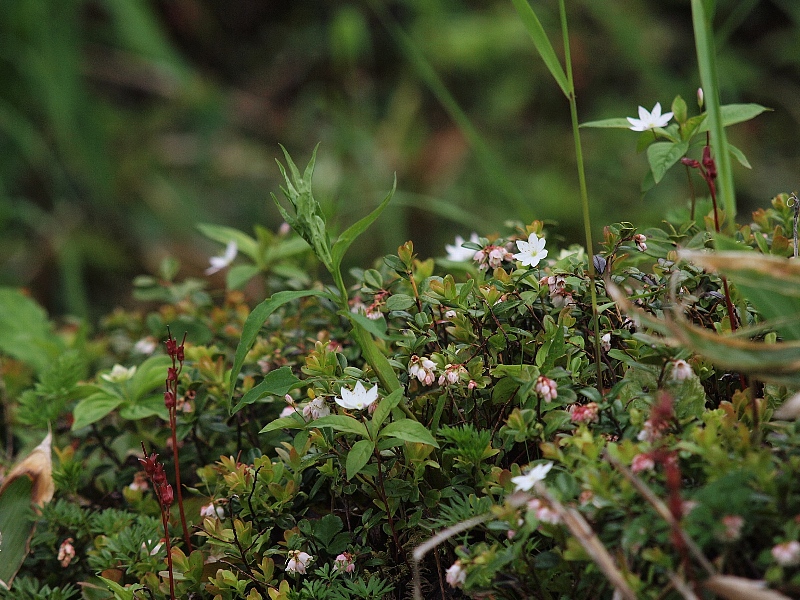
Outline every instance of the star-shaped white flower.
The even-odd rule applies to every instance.
[[[113,383],[121,383],[132,378],[137,370],[137,366],[134,366],[127,368],[119,364],[115,364],[110,372],[106,374],[101,374],[100,377],[106,381]]]
[[[537,465],[530,469],[527,474],[511,478],[511,482],[515,484],[515,491],[530,491],[537,482],[544,480],[547,474],[553,466],[552,462]]]
[[[238,252],[238,247],[236,242],[232,240],[227,245],[224,255],[220,256],[211,257],[209,261],[211,265],[204,271],[207,276],[215,273],[230,265],[236,257]]]
[[[366,390],[360,381],[357,382],[353,391],[351,391],[344,387],[340,389],[341,397],[334,398],[336,403],[346,409],[353,410],[361,410],[369,407],[378,398],[378,385],[373,386],[370,390]]]
[[[462,247],[462,245],[465,241],[461,236],[457,235],[454,244],[446,244],[445,248],[448,260],[456,262],[465,262],[471,260],[475,254],[475,250]],[[477,233],[473,232],[470,237],[469,241],[475,243],[479,243],[479,237]]]
[[[513,258],[521,262],[524,266],[535,267],[543,259],[548,255],[548,251],[544,249],[546,242],[544,238],[539,238],[535,233],[531,233],[527,241],[519,240],[516,243],[519,252],[513,255]]]
[[[661,106],[658,101],[653,108],[652,112],[648,112],[644,107],[640,106],[638,108],[639,119],[628,117],[626,118],[631,124],[630,129],[634,131],[644,131],[656,128],[660,128],[666,126],[673,116],[672,111],[661,115]]]

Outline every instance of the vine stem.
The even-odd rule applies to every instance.
[[[602,371],[600,339],[599,316],[596,287],[596,273],[593,258],[593,245],[589,201],[578,121],[577,105],[572,68],[566,12],[564,0],[559,0],[559,9],[561,20],[567,80],[569,93],[567,97],[569,102],[579,182],[587,256],[590,292],[592,307],[594,342],[594,354],[598,391],[602,395]]]

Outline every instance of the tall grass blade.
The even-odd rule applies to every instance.
[[[572,91],[567,75],[558,59],[553,47],[537,16],[526,0],[512,0],[515,7],[525,27],[532,39],[537,51],[562,91],[569,98]]]
[[[726,228],[731,228],[736,216],[736,204],[730,156],[721,112],[717,76],[714,41],[710,17],[702,0],[692,0],[691,4],[696,47],[701,83],[704,93],[711,140],[718,173],[717,182],[719,197],[727,219]]]

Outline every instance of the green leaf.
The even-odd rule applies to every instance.
[[[428,444],[438,448],[438,445],[430,431],[423,425],[417,421],[409,419],[401,419],[388,424],[381,430],[379,435],[381,438],[388,437],[394,437],[404,441]]]
[[[307,424],[301,415],[297,413],[291,415],[286,417],[281,417],[272,421],[261,429],[259,433],[265,433],[282,429],[304,429]]]
[[[260,273],[261,269],[255,265],[237,265],[229,268],[227,272],[226,281],[226,285],[229,290],[234,290],[242,287],[251,279]]]
[[[261,382],[246,393],[232,411],[233,415],[245,406],[251,404],[265,396],[270,395],[283,397],[291,390],[296,388],[302,385],[302,381],[293,374],[290,367],[285,366],[276,370],[269,372]]]
[[[50,361],[60,354],[64,348],[62,341],[54,334],[46,313],[37,303],[26,296],[21,291],[11,288],[0,288],[0,351],[29,365],[38,373],[46,369]]]
[[[387,333],[387,324],[385,319],[382,315],[379,319],[369,319],[366,315],[359,313],[351,313],[349,312],[345,314],[349,319],[371,334],[381,339],[389,339],[389,335]]]
[[[650,165],[655,183],[659,182],[670,168],[687,153],[689,146],[689,141],[675,142],[656,142],[647,147],[647,153],[648,161]]]
[[[631,125],[629,121],[625,118],[611,118],[600,120],[587,122],[580,125],[580,127],[595,128],[609,128],[630,129]]]
[[[71,429],[72,431],[76,431],[100,420],[109,414],[123,403],[124,399],[118,396],[114,396],[110,395],[106,392],[99,392],[81,400],[73,410],[73,416],[74,420]]]
[[[368,438],[367,430],[364,424],[351,417],[344,415],[331,415],[314,420],[308,426],[320,428],[325,427],[330,427],[337,431],[354,434],[366,439]]]
[[[379,402],[375,411],[372,417],[372,421],[376,427],[380,427],[380,426],[398,404],[403,396],[403,391],[401,387],[385,397]]]
[[[131,379],[123,384],[122,388],[127,392],[126,399],[132,402],[136,402],[140,399],[152,393],[155,388],[164,388],[164,384],[167,377],[167,369],[172,366],[172,361],[168,356],[162,355],[157,355],[147,359],[139,366]]]
[[[748,169],[752,169],[751,165],[744,154],[736,147],[731,144],[728,144],[729,151],[734,158],[743,166]]]
[[[348,454],[346,460],[346,476],[347,480],[352,479],[368,462],[374,451],[375,447],[373,440],[362,439],[354,444]]]
[[[312,296],[331,298],[330,293],[320,290],[302,290],[298,291],[285,291],[277,292],[254,308],[246,320],[242,330],[242,335],[237,348],[231,373],[228,403],[231,404],[237,379],[247,354],[252,347],[262,326],[268,317],[281,306],[296,299]]]
[[[535,13],[529,4],[527,0],[512,0],[515,7],[525,27],[532,39],[537,51],[553,77],[565,96],[570,97],[570,88],[566,74],[558,58],[548,37]]]
[[[331,248],[332,266],[338,271],[345,253],[355,239],[363,233],[380,215],[384,210],[393,196],[396,189],[396,185],[397,181],[395,176],[391,190],[380,204],[370,213],[346,229],[338,238]]]
[[[236,242],[238,251],[257,262],[259,258],[258,253],[258,242],[253,238],[235,228],[211,224],[202,223],[197,225],[198,230],[206,237],[225,245],[232,241]]]
[[[26,475],[20,475],[5,486],[0,497],[0,531],[2,535],[0,542],[0,548],[2,552],[0,562],[0,585],[10,586],[14,578],[28,553],[29,543],[35,529],[35,520],[32,508],[32,491],[33,481]]]
[[[169,419],[169,414],[164,403],[164,399],[163,394],[159,393],[137,401],[136,403],[125,404],[119,411],[119,416],[127,420],[137,420],[153,416],[157,416],[166,421]]]
[[[733,104],[720,106],[720,111],[723,127],[727,127],[736,124],[750,120],[763,113],[772,110],[768,108],[752,102],[748,104]],[[706,132],[709,128],[708,119],[706,119],[697,127],[697,133]]]
[[[411,296],[404,294],[394,294],[387,299],[386,306],[389,311],[400,311],[405,310],[415,305],[415,299]]]

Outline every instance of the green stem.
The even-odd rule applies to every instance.
[[[564,45],[565,62],[569,93],[568,96],[577,164],[584,225],[585,240],[588,257],[588,269],[592,307],[594,338],[594,351],[597,382],[597,389],[602,393],[602,371],[599,324],[599,315],[595,282],[596,276],[593,258],[593,246],[588,194],[579,128],[576,99],[572,69],[567,20],[564,0],[559,0],[559,7]]]

